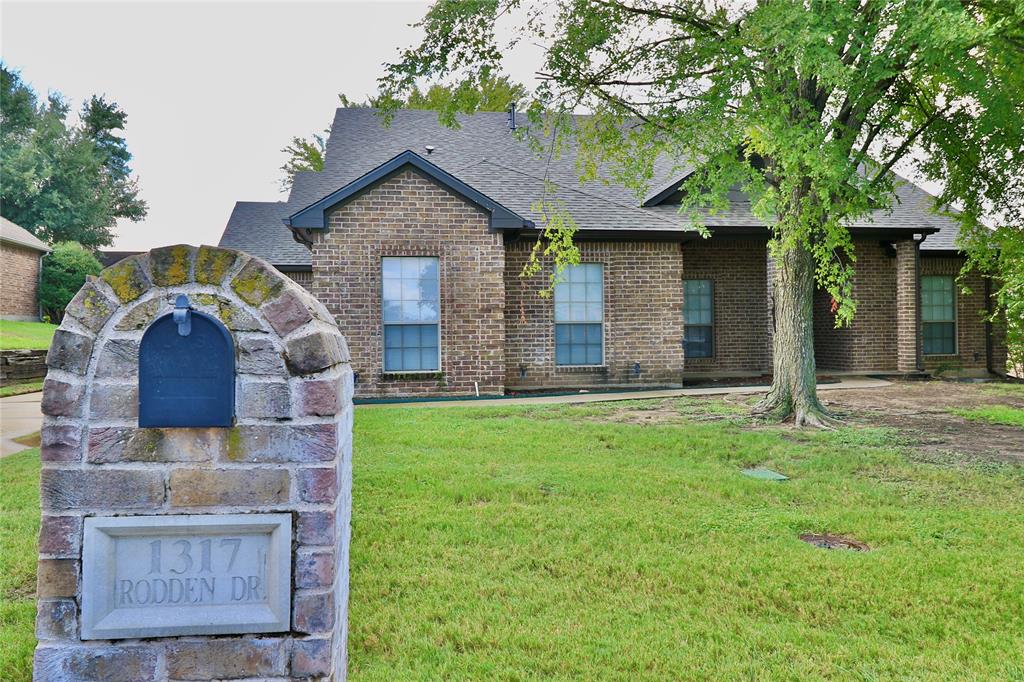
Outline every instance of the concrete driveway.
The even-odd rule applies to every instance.
[[[33,433],[41,429],[42,417],[40,406],[42,392],[37,392],[22,395],[0,398],[0,457],[10,455],[28,448],[27,446],[17,443],[13,439]]]

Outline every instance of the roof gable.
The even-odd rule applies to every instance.
[[[327,225],[326,215],[332,209],[354,198],[377,184],[410,167],[415,169],[439,185],[489,213],[491,229],[516,229],[532,226],[532,222],[505,207],[439,167],[410,150],[406,150],[372,170],[306,207],[283,219],[290,228],[311,229],[325,229]]]

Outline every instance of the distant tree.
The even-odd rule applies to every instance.
[[[106,246],[114,242],[112,229],[120,217],[138,221],[146,215],[147,205],[139,196],[137,181],[131,176],[130,155],[124,137],[119,134],[126,124],[126,114],[114,103],[97,96],[84,103],[76,126],[68,123],[69,106],[59,94],[51,94],[41,105],[33,89],[23,82],[18,73],[0,64],[0,173],[4,179],[0,191],[0,214],[25,228],[46,242],[75,241],[90,247]]]
[[[51,253],[43,259],[42,266],[39,299],[44,315],[54,323],[60,323],[64,315],[65,308],[85,282],[88,275],[98,275],[102,269],[101,264],[92,253],[75,242],[61,242],[54,245]]]
[[[449,125],[453,124],[456,111],[451,108],[451,102],[463,102],[469,111],[504,111],[512,103],[524,99],[528,94],[526,87],[503,76],[485,78],[479,85],[469,88],[463,85],[450,85],[432,84],[423,91],[413,85],[405,96],[394,104],[394,108],[430,110],[438,111]],[[293,186],[295,173],[309,171],[317,172],[323,170],[326,142],[330,134],[330,126],[320,134],[314,134],[308,138],[295,136],[281,151],[287,155],[287,161],[280,167],[283,174],[280,183],[282,191],[287,192]],[[360,102],[338,93],[340,107],[353,108],[374,108],[385,104],[380,97],[371,96]]]

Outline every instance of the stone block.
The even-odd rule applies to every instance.
[[[333,628],[335,620],[334,598],[332,592],[318,594],[300,593],[294,597],[293,614],[293,630],[304,633],[317,633],[328,632]]]
[[[196,251],[195,247],[187,245],[176,245],[154,249],[149,254],[149,268],[154,285],[163,287],[176,286],[182,285],[192,281],[192,261]]]
[[[42,515],[39,538],[39,554],[62,556],[77,556],[81,543],[82,517],[70,516],[60,516]]]
[[[129,378],[138,376],[139,350],[139,341],[132,339],[111,339],[106,342],[100,351],[96,369],[95,376],[102,378]]]
[[[93,348],[93,340],[88,336],[64,329],[58,329],[55,333],[46,357],[46,363],[49,368],[63,370],[80,375],[86,375]]]
[[[326,588],[333,585],[334,577],[335,556],[333,552],[320,552],[311,554],[302,554],[297,556],[295,566],[295,587],[300,589],[317,588]]]
[[[270,375],[279,376],[284,374],[284,363],[280,351],[275,348],[273,344],[268,338],[258,337],[247,337],[237,342],[237,353],[238,357],[237,370],[238,374]]]
[[[333,460],[337,451],[337,427],[333,424],[311,424],[307,425],[242,425],[234,428],[229,438],[229,443],[226,455],[228,461],[261,463],[280,462],[312,463]]]
[[[322,380],[309,380],[301,382],[298,387],[299,414],[303,416],[332,416],[338,412],[340,404],[342,384],[340,379],[324,379]]]
[[[139,304],[133,308],[116,324],[114,328],[119,331],[137,331],[145,328],[162,312],[169,312],[170,310],[163,300],[159,298],[155,298]]]
[[[326,639],[305,639],[293,641],[290,669],[292,677],[311,677],[328,676],[332,671],[332,664],[330,640]]]
[[[76,462],[81,461],[82,427],[74,425],[45,424],[41,432],[41,460],[45,462]]]
[[[280,296],[264,304],[261,310],[272,327],[280,336],[284,336],[312,320],[313,316],[304,303],[305,295],[295,289],[289,287],[284,289]]]
[[[134,420],[138,415],[138,389],[137,384],[93,384],[90,405],[90,413],[93,418],[105,419]]]
[[[79,417],[83,411],[85,390],[84,384],[72,383],[56,379],[47,378],[44,382],[41,404],[41,410],[44,415],[54,416]]]
[[[224,429],[214,428],[168,429],[124,427],[100,427],[89,429],[86,459],[92,463],[133,462],[199,462],[212,461],[227,449],[227,433]]]
[[[259,306],[266,301],[277,296],[283,286],[282,276],[268,264],[257,259],[251,259],[246,264],[231,281],[231,287],[241,299],[253,306]]]
[[[36,638],[40,640],[65,640],[77,637],[77,603],[71,599],[40,599],[37,603],[36,628]]]
[[[228,272],[234,264],[238,256],[235,252],[228,250],[210,246],[201,246],[198,250],[195,261],[194,272],[196,282],[202,284],[220,285]]]
[[[278,504],[289,501],[290,479],[289,471],[262,469],[198,470],[176,469],[170,473],[170,502],[173,507],[228,506],[237,505],[242,506]]]
[[[136,300],[149,290],[150,284],[142,268],[140,257],[129,257],[111,266],[103,271],[100,276],[111,288],[121,302],[126,303]]]
[[[130,509],[152,509],[161,506],[165,497],[163,474],[156,471],[103,469],[90,471],[72,470],[42,469],[40,486],[42,509],[53,511],[109,509],[123,510]]]
[[[310,546],[333,545],[336,537],[335,529],[336,523],[336,517],[334,511],[303,511],[298,514],[296,529],[296,539],[301,544]]]
[[[287,382],[241,382],[237,411],[239,417],[245,418],[287,419],[290,415],[291,403],[291,394]]]
[[[294,338],[288,341],[286,345],[285,357],[288,368],[293,374],[306,375],[322,371],[348,360],[348,354],[339,334],[323,330],[319,330],[314,333]]]
[[[99,332],[115,310],[116,304],[104,294],[91,277],[79,291],[65,309],[65,314],[76,320],[92,332]]]
[[[300,500],[306,502],[327,504],[332,502],[337,498],[338,490],[337,472],[334,467],[328,468],[304,468],[297,471],[297,487]]]
[[[78,581],[78,562],[70,559],[42,559],[38,562],[37,571],[37,599],[61,597],[73,598],[77,595]]]
[[[284,639],[219,639],[199,641],[173,641],[168,643],[166,650],[167,671],[170,678],[177,680],[200,680],[269,677],[286,675],[288,663]]]
[[[41,647],[36,650],[34,660],[34,679],[40,682],[155,682],[158,678],[158,648],[150,646],[110,646],[92,647],[62,645],[58,647]]]

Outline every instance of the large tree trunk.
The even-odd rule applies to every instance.
[[[817,398],[813,332],[813,300],[815,285],[815,265],[813,256],[803,244],[785,250],[775,261],[774,293],[775,325],[773,344],[773,382],[769,393],[754,409],[755,414],[782,420],[793,416],[797,426],[831,427],[838,423],[822,406]]]

